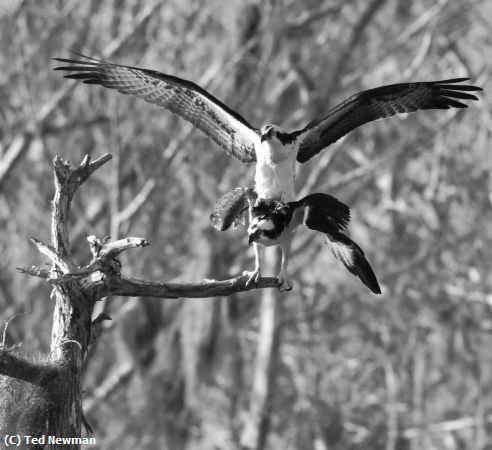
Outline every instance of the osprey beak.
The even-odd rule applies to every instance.
[[[263,143],[266,139],[267,141],[267,136],[266,134],[262,134],[261,137],[261,143]]]
[[[248,241],[248,245],[252,245],[251,244],[259,239],[261,235],[261,229],[260,231],[259,229],[254,232],[250,234],[249,235]]]

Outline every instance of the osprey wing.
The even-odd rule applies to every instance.
[[[339,261],[354,275],[358,277],[374,294],[381,294],[381,290],[374,272],[366,258],[363,251],[356,243],[340,232],[324,233],[325,241],[335,257]]]
[[[229,155],[234,157],[245,163],[256,162],[255,145],[259,140],[258,131],[252,126],[240,115],[228,107],[201,87],[189,81],[151,70],[105,62],[79,54],[85,60],[54,58],[55,60],[70,65],[56,68],[55,69],[74,73],[65,76],[65,78],[80,79],[87,84],[97,84],[146,101],[166,109],[188,121],[207,135]]]
[[[249,202],[256,198],[256,195],[253,189],[245,187],[237,187],[228,192],[218,199],[210,216],[211,223],[217,230],[222,231],[227,230],[232,225],[237,226],[241,220],[242,213],[249,206]]]
[[[350,220],[350,208],[330,195],[322,193],[313,193],[296,202],[289,203],[295,208],[304,207],[302,211],[302,215],[296,214],[296,222],[301,220],[303,224],[310,229],[322,232],[341,231],[347,227]]]
[[[373,293],[380,294],[381,292],[378,282],[374,273],[361,248],[354,242],[342,233],[340,232],[347,227],[350,219],[350,211],[348,207],[333,197],[329,195],[321,193],[315,193],[307,196],[297,202],[290,203],[296,208],[304,206],[302,221],[307,228],[323,233],[325,241],[335,257],[339,261],[353,274],[357,276]]]
[[[325,116],[310,123],[303,129],[292,133],[301,142],[297,158],[299,162],[304,163],[325,148],[358,127],[368,122],[393,116],[397,114],[414,112],[419,110],[434,109],[465,108],[469,106],[459,100],[477,100],[479,99],[468,91],[481,91],[481,87],[465,84],[456,84],[469,80],[469,78],[457,78],[447,80],[428,82],[403,83],[384,86],[360,92],[349,98],[329,111]]]

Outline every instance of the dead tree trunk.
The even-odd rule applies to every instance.
[[[54,161],[55,183],[55,194],[52,206],[52,246],[31,237],[36,248],[51,260],[53,268],[35,267],[18,268],[19,272],[45,279],[53,287],[54,309],[51,351],[45,362],[33,363],[18,355],[15,349],[5,347],[4,343],[0,344],[0,375],[5,375],[0,383],[0,437],[11,436],[12,444],[24,448],[54,448],[79,449],[81,444],[89,442],[87,437],[82,439],[82,423],[90,434],[90,428],[84,419],[82,408],[82,385],[83,365],[89,345],[95,339],[93,325],[100,320],[92,321],[94,303],[109,295],[138,296],[167,298],[188,297],[213,297],[226,295],[255,288],[277,287],[277,278],[264,278],[255,286],[246,284],[248,278],[242,275],[229,280],[187,284],[157,282],[120,277],[121,264],[116,259],[118,254],[131,248],[148,246],[146,239],[131,237],[109,243],[107,238],[100,240],[93,236],[87,237],[94,258],[87,266],[79,267],[70,261],[69,228],[70,208],[72,199],[79,186],[97,169],[112,158],[108,153],[92,163],[88,155],[75,170],[57,156]],[[30,436],[36,439],[28,439],[24,436]]]

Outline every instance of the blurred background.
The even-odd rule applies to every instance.
[[[16,273],[16,266],[46,263],[27,238],[50,239],[50,204],[54,191],[51,160],[57,154],[77,165],[86,153],[96,158],[109,151],[114,157],[81,187],[73,201],[71,239],[73,260],[80,265],[90,261],[87,235],[148,238],[152,246],[126,253],[122,260],[125,275],[155,280],[197,282],[205,278],[226,279],[254,267],[252,250],[248,248],[245,228],[221,233],[211,228],[208,218],[216,198],[235,186],[253,184],[253,169],[228,157],[205,136],[172,114],[115,92],[63,79],[51,57],[70,57],[69,49],[120,63],[155,69],[197,82],[258,126],[268,121],[296,130],[345,98],[361,90],[392,83],[466,77],[486,89],[468,110],[430,111],[368,124],[298,169],[298,196],[313,192],[328,192],[352,207],[351,237],[363,248],[382,286],[383,295],[375,296],[333,258],[319,234],[297,231],[290,270],[295,286],[289,294],[280,296],[272,290],[252,291],[220,299],[175,300],[110,298],[96,306],[113,317],[89,355],[85,378],[85,413],[101,449],[290,449],[483,450],[492,448],[492,228],[491,132],[492,2],[476,0],[334,0],[330,1],[148,0],[32,1],[2,0],[0,7],[0,297],[2,323],[16,313],[30,312],[11,321],[6,334],[6,345],[22,344],[22,351],[40,361],[49,353],[52,305],[47,283]],[[268,304],[274,314],[274,329],[268,337]]]

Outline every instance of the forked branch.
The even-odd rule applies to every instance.
[[[248,283],[248,276],[244,275],[221,281],[209,280],[199,283],[171,283],[121,277],[121,263],[115,258],[122,252],[132,248],[145,247],[150,245],[145,238],[130,237],[111,242],[108,237],[101,239],[91,235],[87,238],[93,258],[86,266],[80,267],[74,264],[69,257],[70,252],[65,243],[68,243],[68,210],[67,203],[60,200],[63,196],[70,199],[81,184],[96,170],[112,158],[107,154],[92,162],[87,155],[78,168],[72,169],[69,164],[56,157],[54,161],[56,193],[53,203],[53,235],[58,248],[53,247],[35,238],[30,239],[40,252],[49,258],[57,270],[51,270],[41,267],[17,267],[18,272],[45,279],[54,286],[60,286],[76,281],[82,291],[95,301],[109,295],[154,297],[159,298],[199,298],[225,296],[258,288],[270,288],[278,286],[278,280],[274,278],[263,278],[256,283]]]
[[[77,267],[67,258],[62,258],[49,246],[36,239],[30,238],[41,253],[45,254],[63,273],[59,276],[46,269],[38,267],[18,267],[17,270],[22,273],[43,278],[54,285],[61,285],[79,280],[81,289],[88,292],[95,301],[109,295],[153,297],[158,298],[201,298],[231,295],[238,292],[248,291],[257,288],[278,287],[278,278],[269,277],[260,279],[257,284],[252,283],[248,284],[249,275],[242,275],[226,280],[208,280],[198,283],[172,283],[121,277],[121,265],[116,258],[120,253],[131,248],[144,247],[149,245],[145,239],[134,237],[122,239],[112,242],[108,242],[108,237],[102,240],[90,235],[88,239],[94,258],[89,264],[83,267]]]

